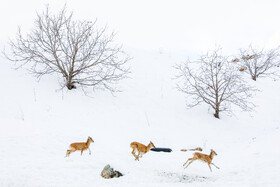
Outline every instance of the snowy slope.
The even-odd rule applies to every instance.
[[[221,115],[221,120],[216,120],[206,106],[202,105],[186,111],[184,96],[175,89],[175,83],[172,79],[175,74],[173,66],[183,61],[186,57],[166,52],[162,54],[158,51],[146,51],[129,48],[128,53],[134,58],[131,62],[132,72],[130,78],[120,83],[123,92],[117,93],[115,97],[106,92],[98,91],[88,97],[80,90],[68,91],[60,90],[55,76],[43,78],[40,83],[22,70],[14,71],[8,61],[2,58],[0,66],[0,72],[2,79],[0,97],[0,186],[140,186],[192,186],[280,186],[280,162],[279,164],[280,151],[277,144],[280,139],[280,101],[279,97],[280,83],[267,79],[263,79],[256,82],[249,81],[262,91],[256,94],[254,101],[258,106],[252,114],[236,111],[234,116]],[[197,161],[190,165],[187,169],[183,169],[183,163],[193,154],[189,152],[179,152],[183,148],[193,148],[202,147],[207,155],[213,148],[218,154],[213,161],[220,169],[212,168],[213,172],[209,171],[207,164]],[[173,149],[173,153],[165,153],[149,152],[139,161],[134,161],[129,144],[133,141],[137,141],[147,144],[151,139],[157,147],[169,147]],[[96,141],[91,145],[92,155],[88,155],[88,150],[81,157],[79,152],[72,153],[68,159],[64,157],[70,143],[85,141],[89,135]],[[102,178],[100,174],[105,164],[109,164],[114,168],[124,173],[124,177],[108,180]]]

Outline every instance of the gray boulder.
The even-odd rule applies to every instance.
[[[121,176],[123,176],[123,174],[118,171],[116,171],[112,168],[111,168],[109,164],[105,166],[101,173],[101,175],[102,177],[107,179],[112,178],[117,178]]]

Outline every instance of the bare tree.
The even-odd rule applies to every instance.
[[[240,71],[245,71],[246,73],[250,74],[251,78],[255,81],[260,77],[266,77],[264,76],[272,77],[279,76],[279,56],[280,56],[278,48],[273,49],[268,51],[260,50],[255,48],[251,45],[246,49],[241,49],[240,52],[240,59],[239,57],[240,63]]]
[[[107,34],[107,27],[102,28],[98,28],[96,22],[75,20],[73,18],[73,13],[67,13],[65,6],[58,14],[52,14],[47,6],[46,10],[39,14],[37,12],[37,17],[35,21],[34,27],[29,34],[23,35],[19,28],[16,38],[9,43],[10,53],[4,53],[8,59],[17,63],[19,67],[26,66],[28,70],[38,78],[47,74],[57,73],[62,75],[64,81],[64,85],[70,90],[79,85],[83,87],[105,88],[111,91],[116,91],[115,84],[120,80],[126,77],[129,69],[124,66],[130,58],[123,52],[121,46],[113,44],[115,33]]]
[[[246,84],[241,77],[240,72],[236,70],[232,63],[228,61],[228,58],[221,55],[221,49],[217,49],[213,51],[209,51],[206,55],[202,55],[198,61],[188,61],[182,65],[177,65],[176,68],[179,72],[177,78],[178,79],[177,88],[181,91],[187,94],[187,106],[191,108],[200,104],[201,103],[205,103],[215,110],[214,116],[217,118],[220,118],[220,112],[226,111],[231,113],[231,104],[235,105],[246,111],[253,110],[254,104],[248,100],[252,95],[253,88]]]

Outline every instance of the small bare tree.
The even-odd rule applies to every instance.
[[[241,72],[242,70],[249,74],[250,74],[251,78],[255,81],[260,77],[267,77],[265,76],[272,77],[279,76],[279,56],[280,58],[279,49],[277,48],[268,51],[260,50],[255,48],[250,45],[247,49],[241,49],[240,52],[240,59],[239,57],[240,63],[240,68]]]
[[[226,111],[231,113],[231,104],[235,105],[246,111],[253,110],[254,104],[248,100],[252,95],[253,88],[246,84],[241,77],[240,72],[236,70],[232,63],[228,61],[228,58],[221,55],[221,49],[217,49],[213,51],[209,51],[206,55],[202,55],[198,61],[188,61],[182,65],[177,65],[176,68],[179,72],[177,76],[178,81],[177,88],[181,91],[187,94],[187,106],[191,108],[200,104],[201,103],[205,103],[215,110],[214,116],[217,118],[220,118],[220,112]]]
[[[28,34],[22,35],[20,28],[15,39],[10,41],[9,45],[10,49],[10,54],[4,53],[8,59],[17,63],[19,67],[26,66],[32,74],[39,78],[44,75],[55,73],[61,74],[65,83],[63,84],[70,90],[76,87],[77,84],[83,87],[105,88],[111,91],[116,91],[115,84],[120,80],[126,77],[129,69],[124,66],[130,58],[123,52],[121,46],[112,43],[116,33],[106,34],[108,28],[98,28],[96,22],[84,21],[77,21],[73,19],[73,13],[67,13],[65,6],[58,14],[52,14],[47,6],[46,10],[37,15],[33,30]]]

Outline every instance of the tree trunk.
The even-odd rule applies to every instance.
[[[73,83],[69,82],[68,81],[66,87],[70,90],[77,88],[76,87]]]
[[[214,117],[219,119],[219,109],[215,109],[215,112]]]
[[[76,87],[72,81],[72,78],[69,78],[67,81],[66,87],[70,90],[75,89],[76,89]]]
[[[256,76],[252,76],[252,78],[255,82],[257,77]]]

